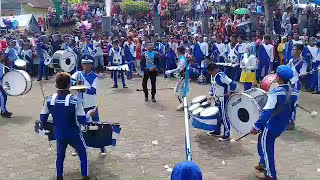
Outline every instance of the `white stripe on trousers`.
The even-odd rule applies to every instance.
[[[225,106],[224,101],[225,103],[224,98],[221,102],[222,116],[223,122],[225,129],[224,135],[226,135],[226,133],[229,133],[229,130],[226,117],[226,115]]]
[[[267,176],[271,176],[271,174],[269,162],[267,151],[266,142],[266,138],[268,131],[268,130],[266,127],[263,132],[262,139],[262,148],[264,156],[265,164],[266,172]]]
[[[85,141],[83,137],[83,134],[80,132],[79,136],[80,134],[80,138],[86,150],[87,161],[86,165],[87,163],[87,174],[85,175],[89,176],[89,164],[87,151],[87,147]]]

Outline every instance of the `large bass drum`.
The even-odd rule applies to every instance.
[[[276,82],[277,74],[270,74],[263,78],[262,82],[261,80],[261,89],[262,89],[267,92],[271,91],[275,88],[279,86],[280,85]]]
[[[20,96],[26,94],[31,90],[32,86],[32,80],[30,76],[26,71],[20,70],[12,70],[5,74],[4,75],[2,79],[2,83],[1,85],[5,93],[10,96]]]
[[[52,61],[53,67],[54,67],[56,71],[61,72],[59,71],[70,72],[76,67],[77,60],[77,56],[74,52],[63,50],[59,50],[55,52],[52,57]]]
[[[265,105],[267,101],[267,95],[263,90],[255,89],[251,89],[253,90],[249,90],[244,93],[238,93],[231,95],[227,103],[227,118],[229,118],[230,123],[233,128],[240,133],[243,134],[249,133],[253,125],[258,119],[262,110]]]

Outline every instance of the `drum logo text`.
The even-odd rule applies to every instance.
[[[236,106],[237,105],[242,102],[242,99],[240,97],[238,100],[233,103],[232,102],[232,107]]]

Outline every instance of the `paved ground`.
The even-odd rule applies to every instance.
[[[121,135],[116,147],[107,149],[108,155],[104,158],[99,157],[99,150],[89,149],[90,172],[92,177],[102,180],[127,180],[135,179],[139,180],[170,179],[170,173],[163,167],[168,164],[172,169],[175,164],[185,159],[184,138],[184,126],[183,113],[174,111],[178,103],[171,89],[158,90],[157,103],[144,102],[143,93],[135,90],[141,86],[141,78],[128,81],[129,89],[111,89],[112,82],[109,76],[105,76],[100,82],[99,109],[103,121],[120,122],[122,129]],[[42,105],[42,97],[38,82],[34,82],[34,86],[31,92],[23,97],[9,97],[8,109],[14,113],[14,117],[10,119],[0,119],[0,180],[51,180],[55,179],[55,161],[56,155],[54,143],[51,147],[46,138],[35,134],[33,125],[35,120],[39,119],[39,115]],[[192,129],[192,140],[194,161],[202,168],[205,180],[240,180],[255,179],[253,167],[259,161],[256,149],[256,137],[249,137],[237,143],[219,143],[215,138],[207,137],[203,131]],[[276,142],[276,157],[277,169],[281,180],[303,180],[320,179],[320,118],[312,119],[308,114],[300,110],[298,114],[298,122],[296,130],[284,133]],[[80,177],[79,164],[78,158],[70,156],[71,148],[68,148],[67,157],[65,163],[65,178],[72,180]],[[320,109],[320,96],[303,93],[301,97],[301,105],[310,109]],[[207,94],[209,87],[192,84],[190,97]],[[173,87],[175,80],[165,80],[158,76],[158,88]],[[43,83],[45,94],[50,96],[55,90],[53,80]],[[158,140],[158,145],[151,144],[154,140]]]

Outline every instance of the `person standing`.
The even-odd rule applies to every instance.
[[[269,73],[270,66],[274,59],[274,47],[271,43],[271,38],[269,35],[265,35],[264,38],[264,42],[260,44],[258,51],[258,64],[257,77],[258,81],[261,81],[263,77]],[[262,73],[263,71],[264,69],[264,73]]]
[[[240,67],[242,70],[240,78],[240,83],[241,81],[244,85],[244,91],[248,90],[252,88],[252,84],[256,82],[256,75],[257,59],[255,55],[253,54],[249,56],[248,55],[247,53],[244,53],[243,58],[240,63]]]
[[[44,64],[45,59],[48,54],[48,50],[49,50],[48,46],[45,44],[47,43],[46,41],[47,39],[43,36],[41,36],[38,41],[38,42],[36,46],[36,51],[39,62],[38,74],[38,78],[37,81],[41,81],[42,80],[43,72],[45,76],[45,80],[46,80],[50,79],[48,78],[49,74],[49,70],[48,66]]]
[[[216,136],[220,137],[219,140],[220,142],[226,141],[230,139],[230,123],[226,115],[226,104],[229,97],[231,93],[235,91],[237,86],[235,82],[231,79],[223,72],[221,72],[218,66],[214,63],[210,63],[207,68],[208,71],[212,78],[211,79],[211,83],[212,83],[209,94],[209,99],[213,100],[212,99],[216,100],[218,106],[221,113],[221,119],[217,121],[217,130],[208,132],[207,135],[212,136]],[[221,132],[221,127],[222,123],[224,128],[224,132],[223,136],[220,136]]]
[[[204,37],[202,36],[200,36],[199,41],[194,44],[193,53],[195,54],[193,54],[195,58],[195,63],[201,64],[201,61],[205,60],[205,59],[209,54],[209,47],[207,43],[208,42],[204,42]]]
[[[6,108],[7,102],[7,95],[3,89],[1,85],[0,88],[0,98],[1,112],[1,116],[5,118],[10,118],[12,115],[12,113],[6,110],[8,109]],[[2,78],[5,73],[5,69],[4,54],[1,50],[0,52],[0,80],[2,80]]]
[[[134,42],[132,37],[129,37],[127,41],[124,44],[124,52],[125,62],[128,64],[129,68],[129,72],[126,73],[128,73],[127,76],[128,79],[132,79],[133,77],[134,63],[136,56],[136,46]]]
[[[142,80],[142,85],[145,96],[145,101],[148,101],[148,91],[147,84],[149,77],[151,81],[151,92],[152,98],[151,96],[151,101],[155,103],[156,101],[155,97],[156,91],[156,80],[158,69],[158,68],[160,61],[160,57],[158,53],[154,51],[153,52],[154,44],[151,42],[149,42],[147,46],[147,51],[142,54],[141,67],[144,73],[143,82]]]
[[[290,67],[284,65],[280,65],[276,70],[277,76],[277,82],[279,86],[268,93],[268,99],[266,104],[257,122],[255,122],[251,130],[251,134],[255,135],[259,133],[258,140],[258,152],[260,157],[260,161],[255,168],[260,171],[265,173],[265,180],[277,180],[277,175],[275,167],[274,150],[275,141],[286,129],[289,124],[291,117],[292,112],[297,101],[299,92],[292,88],[289,81],[293,76],[294,72]]]
[[[63,180],[63,167],[65,156],[66,149],[68,145],[72,146],[76,150],[79,155],[81,163],[81,168],[82,180],[89,180],[88,159],[87,155],[86,144],[83,138],[83,135],[78,124],[88,125],[82,101],[76,97],[70,94],[69,90],[71,77],[68,73],[58,73],[56,79],[56,83],[57,93],[53,95],[46,98],[42,111],[40,114],[40,118],[43,129],[47,129],[47,121],[50,114],[51,114],[53,118],[53,122],[54,134],[57,140],[56,142],[57,144],[57,153],[56,166],[57,180]]]
[[[95,53],[94,54],[94,64],[95,68],[100,68],[102,71],[104,67],[104,58],[103,54],[102,43],[100,39],[99,41],[99,35],[95,35],[93,42],[93,49]]]
[[[291,59],[287,65],[288,66],[293,70],[293,76],[290,80],[292,87],[296,89],[299,93],[300,92],[301,84],[300,77],[306,75],[307,69],[307,64],[304,60],[301,55],[304,48],[304,45],[302,44],[295,44],[293,47],[292,52],[293,58]],[[291,118],[290,123],[287,129],[289,130],[293,130],[295,127],[296,116],[297,110],[297,104],[293,109],[292,117]]]
[[[119,42],[116,38],[113,42],[113,46],[110,50],[109,53],[110,62],[112,66],[117,66],[124,65],[124,53],[122,48],[120,47],[119,46]],[[122,80],[123,88],[128,88],[125,83],[124,72],[122,71],[115,70],[112,72],[114,83],[115,84],[111,87],[114,88],[118,88],[117,79],[118,81],[118,72],[120,75]]]

